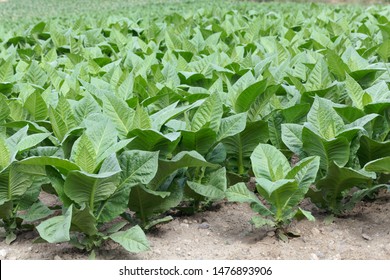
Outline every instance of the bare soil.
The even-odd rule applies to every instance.
[[[97,252],[96,259],[139,259],[143,260],[154,259],[226,259],[230,260],[247,259],[281,259],[285,260],[302,259],[371,259],[376,260],[381,259],[390,260],[390,192],[382,192],[376,200],[371,202],[361,202],[347,216],[335,218],[330,223],[327,215],[320,212],[310,204],[306,204],[305,208],[311,210],[316,217],[316,222],[311,222],[304,220],[294,223],[289,227],[292,231],[300,233],[300,237],[292,238],[287,242],[280,241],[271,229],[264,228],[256,229],[248,222],[253,214],[248,205],[223,202],[215,205],[213,209],[190,216],[177,217],[170,223],[159,225],[152,231],[148,233],[148,238],[151,244],[151,251],[135,254],[129,253],[113,242],[108,242]],[[88,259],[88,254],[71,247],[67,244],[54,244],[32,243],[38,236],[36,232],[28,232],[20,235],[16,241],[9,246],[0,241],[0,259],[17,260]]]

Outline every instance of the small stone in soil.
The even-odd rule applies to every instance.
[[[202,222],[198,227],[201,229],[208,229],[210,226],[208,223],[204,222]]]
[[[62,260],[62,258],[60,256],[56,255],[55,254],[54,260]]]
[[[368,240],[369,241],[373,239],[367,234],[363,233],[362,235],[363,239]]]
[[[0,252],[0,256],[2,259],[6,257],[8,253],[6,249],[1,249]]]
[[[313,228],[311,231],[313,235],[319,235],[320,233],[320,232],[317,228]]]
[[[319,258],[316,254],[312,253],[310,255],[310,259],[313,260],[319,260]]]

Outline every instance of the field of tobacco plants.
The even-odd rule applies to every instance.
[[[0,77],[0,223],[6,243],[12,245],[25,232],[37,232],[36,242],[65,243],[92,254],[108,242],[116,242],[129,252],[137,253],[151,248],[146,234],[173,220],[175,215],[192,215],[219,203],[248,206],[249,221],[254,228],[267,228],[274,238],[285,242],[297,235],[289,225],[303,219],[316,220],[310,209],[334,218],[348,215],[359,202],[374,201],[380,195],[388,195],[390,188],[390,6],[349,6],[273,4],[215,1],[211,5],[203,1],[162,1],[158,2],[116,1],[100,13],[90,13],[79,4],[80,11],[67,12],[65,8],[23,18],[14,11],[24,1],[9,1],[0,5]],[[56,202],[47,203],[48,197]]]

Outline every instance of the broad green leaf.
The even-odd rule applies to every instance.
[[[350,144],[348,140],[344,137],[336,138],[332,140],[327,140],[321,137],[304,126],[302,133],[303,147],[303,151],[307,154],[311,156],[320,156],[320,168],[326,170],[327,170],[330,163],[334,161],[340,166],[345,166],[349,160],[350,152]]]
[[[363,90],[360,86],[352,77],[347,74],[345,83],[346,85],[347,93],[349,97],[352,101],[353,106],[363,110],[365,105],[366,105],[372,101],[371,97],[366,93]]]
[[[48,166],[52,166],[58,168],[62,173],[66,175],[69,171],[76,170],[80,170],[80,167],[69,160],[57,157],[43,156],[38,156],[36,157],[30,157],[19,162],[21,164],[29,165]]]
[[[298,185],[299,189],[306,193],[311,184],[313,184],[317,176],[317,173],[319,169],[320,162],[320,158],[318,156],[314,157],[308,157],[303,159],[296,164],[290,171],[285,178],[290,179],[295,179],[298,183]]]
[[[196,106],[196,104],[177,107],[178,103],[177,101],[169,106],[161,110],[160,110],[152,115],[150,117],[152,121],[152,128],[158,131],[160,131],[161,127],[168,121],[173,118],[194,107]]]
[[[360,139],[360,146],[357,155],[359,157],[359,161],[362,166],[372,161],[385,157],[389,157],[390,155],[390,141],[382,142],[376,141],[365,135],[363,135]]]
[[[390,156],[389,156],[368,162],[364,167],[364,169],[368,171],[372,171],[380,173],[390,173]]]
[[[79,232],[84,233],[87,235],[92,236],[98,233],[98,229],[96,227],[96,219],[91,211],[88,207],[86,207],[82,209],[78,209],[75,207],[73,207],[73,212],[71,224],[71,231],[75,231]]]
[[[4,169],[8,166],[9,166],[11,159],[11,153],[10,149],[7,144],[5,140],[5,139],[0,136],[0,171],[2,171]]]
[[[131,190],[129,199],[128,204],[130,210],[136,212],[137,215],[141,220],[144,225],[157,214],[161,214],[178,205],[182,201],[183,197],[183,186],[178,184],[177,182],[173,182],[167,190],[168,191],[155,191],[148,188],[142,185],[135,186]]]
[[[154,177],[157,171],[158,163],[158,158],[159,152],[136,151],[132,150],[123,152],[119,157],[119,162],[121,170],[120,177],[120,184],[118,188],[130,187],[134,186],[138,184],[148,184]]]
[[[218,93],[214,93],[209,96],[199,107],[196,111],[193,118],[191,122],[191,131],[198,131],[206,126],[211,129],[216,133],[218,132],[223,112],[222,103]]]
[[[216,134],[212,129],[208,128],[203,128],[196,131],[181,131],[182,138],[180,144],[181,147],[185,150],[195,150],[201,154],[206,154],[215,143],[216,139]]]
[[[143,107],[138,105],[135,111],[132,124],[130,130],[137,129],[151,129],[152,127],[151,120],[147,112]]]
[[[261,201],[257,198],[255,194],[249,190],[245,184],[246,183],[238,183],[234,185],[227,189],[226,194],[226,198],[230,201],[234,202],[247,203],[254,204],[259,207],[260,213],[261,214],[266,216],[268,215],[272,215],[272,212],[263,205]]]
[[[84,97],[80,100],[75,102],[70,103],[73,105],[72,107],[74,114],[75,119],[78,124],[79,124],[85,119],[91,115],[91,114],[100,113],[102,109],[101,109],[99,105],[92,96],[92,95],[86,92]]]
[[[330,71],[340,80],[345,80],[346,77],[346,73],[350,72],[349,68],[348,67],[341,58],[334,50],[328,49],[326,52],[326,57]]]
[[[381,45],[380,45],[378,49],[378,53],[382,59],[386,61],[387,62],[390,56],[390,39],[385,39]]]
[[[126,231],[122,231],[114,233],[109,236],[112,240],[118,243],[128,251],[134,253],[136,253],[149,250],[149,244],[147,239],[144,233],[140,227],[139,226],[135,226]]]
[[[316,221],[315,220],[315,218],[311,213],[311,212],[305,210],[299,207],[297,213],[295,214],[295,218],[300,219],[300,217],[304,217],[308,220],[312,222]]]
[[[158,170],[156,175],[150,183],[151,189],[156,190],[164,182],[167,177],[177,170],[182,168],[193,167],[209,167],[213,168],[218,167],[218,165],[207,162],[202,155],[195,151],[185,152],[185,151],[178,154],[170,160],[159,160],[158,166]]]
[[[81,170],[82,170],[89,173],[93,173],[95,170],[97,163],[97,155],[92,143],[92,142],[86,134],[83,134],[75,143],[73,147],[72,152],[71,160],[75,162],[77,166],[79,166]]]
[[[137,129],[130,132],[128,137],[134,137],[129,140],[129,144],[127,146],[128,149],[136,150],[155,151],[160,151],[160,155],[161,154],[165,155],[172,152],[176,147],[180,139],[180,133],[176,132],[165,134],[155,130],[143,130]]]
[[[106,94],[103,99],[103,111],[106,116],[108,116],[114,125],[121,139],[125,138],[129,132],[133,124],[134,114],[135,116],[135,111],[128,106],[125,101],[116,96],[112,94]]]
[[[239,113],[248,111],[251,106],[255,101],[260,94],[263,94],[267,86],[267,80],[262,80],[251,85],[240,93],[238,96],[234,105],[235,110]]]
[[[54,211],[49,209],[47,206],[42,203],[42,202],[39,201],[35,203],[27,210],[27,212],[22,214],[18,214],[18,217],[22,218],[24,221],[28,222],[32,222],[45,218],[54,213]]]
[[[335,213],[339,213],[343,210],[342,205],[343,192],[353,187],[361,185],[366,185],[370,183],[373,178],[368,174],[350,168],[344,167],[339,166],[333,162],[331,162],[326,176],[317,182],[316,188],[321,191],[324,198],[327,203],[328,203],[327,208]]]
[[[47,118],[48,114],[48,110],[47,105],[43,98],[42,99],[41,93],[37,90],[36,89],[26,100],[24,106],[30,113],[33,116],[34,120],[43,120]]]
[[[69,241],[70,239],[69,231],[70,231],[72,215],[72,205],[65,213],[64,215],[53,217],[43,222],[36,227],[41,237],[45,240],[50,243],[57,243]]]
[[[291,169],[289,164],[285,156],[277,149],[275,147],[268,144],[259,144],[253,152],[251,156],[252,168],[256,178],[264,178],[274,182],[280,179],[284,179],[287,174]]]
[[[266,143],[269,138],[269,134],[267,122],[261,121],[247,123],[245,129],[241,132],[233,136],[228,137],[222,140],[223,145],[224,143],[229,160],[235,160],[237,164],[237,172],[240,174],[244,174],[246,168],[249,168],[249,158],[253,151],[259,143]]]
[[[339,116],[333,108],[330,101],[322,98],[316,97],[311,109],[308,114],[307,119],[308,121],[322,137],[328,140],[335,138],[338,133],[344,128],[344,124],[341,117]]]
[[[20,141],[17,145],[18,152],[19,151],[23,151],[31,148],[37,145],[47,138],[52,134],[50,133],[36,133],[38,134],[34,134],[27,136]]]
[[[0,123],[8,118],[8,117],[10,113],[10,109],[6,101],[7,100],[5,96],[2,94],[0,94]]]
[[[21,197],[27,190],[29,188],[33,185],[34,181],[33,180],[34,176],[44,176],[45,174],[44,170],[40,167],[36,166],[28,166],[16,164],[12,164],[12,165],[2,172],[0,174],[0,205],[1,205],[8,201],[12,201],[17,199]]]
[[[106,199],[115,192],[118,182],[118,172],[113,172],[102,174],[90,174],[80,171],[70,171],[67,176],[65,180],[64,187],[64,191],[67,196],[76,203],[80,205],[86,203],[92,211],[94,211],[96,204]]]
[[[62,141],[67,133],[76,126],[76,122],[74,118],[73,114],[71,114],[71,108],[68,102],[62,95],[59,99],[58,104],[55,109],[50,106],[48,112],[49,118],[53,131],[54,135],[58,138],[59,141]]]
[[[306,90],[309,91],[315,91],[328,88],[331,85],[332,81],[329,72],[327,64],[324,59],[320,59],[316,64],[315,66],[309,75],[307,82],[305,86]]]
[[[283,143],[294,153],[301,156],[302,152],[303,143],[302,140],[302,134],[303,126],[298,124],[294,124],[288,123],[290,124],[283,124],[281,125],[282,137]]]
[[[245,113],[241,113],[239,114],[224,118],[221,120],[221,124],[219,130],[217,134],[217,141],[220,141],[225,138],[231,136],[235,135],[241,132],[245,129],[246,124],[246,120],[247,114]]]
[[[209,175],[209,179],[206,184],[202,184],[197,182],[187,181],[188,186],[194,191],[199,194],[209,199],[222,199],[225,197],[225,193],[227,185],[226,170],[225,168],[222,168],[212,173]]]

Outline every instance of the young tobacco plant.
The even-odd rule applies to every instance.
[[[22,224],[23,221],[32,222],[46,217],[52,213],[49,209],[39,202],[38,197],[41,189],[41,185],[46,181],[44,177],[45,171],[40,167],[28,168],[18,163],[17,158],[20,153],[38,144],[48,137],[51,133],[40,133],[28,135],[28,125],[19,130],[11,136],[7,138],[0,134],[0,210],[1,226],[4,227],[6,234],[6,242],[10,243],[16,239],[16,232],[21,229],[30,227],[26,224]],[[23,214],[21,211],[28,212]]]
[[[310,220],[315,219],[310,213],[298,207],[299,203],[302,201],[310,186],[315,180],[319,167],[319,156],[309,157],[302,160],[295,166],[291,168],[287,158],[277,149],[273,146],[266,144],[259,144],[253,152],[251,156],[252,169],[256,180],[256,188],[260,196],[267,202],[267,206],[263,204],[259,198],[252,192],[247,187],[244,183],[239,183],[231,187],[226,191],[226,195],[229,201],[250,203],[253,210],[261,215],[252,217],[252,223],[257,227],[268,225],[275,227],[277,229],[283,229],[295,217],[303,215]]]
[[[117,132],[109,120],[99,115],[95,115],[94,118],[84,120],[87,127],[81,136],[74,143],[71,151],[70,160],[52,156],[45,156],[31,157],[21,162],[25,165],[36,166],[46,166],[46,173],[51,182],[52,187],[63,204],[63,214],[53,217],[41,223],[37,228],[41,237],[48,242],[53,243],[70,241],[76,247],[90,251],[100,246],[104,240],[111,239],[120,244],[128,251],[137,252],[148,249],[148,242],[143,231],[139,226],[135,226],[126,231],[120,231],[127,223],[123,222],[115,223],[109,230],[102,230],[104,224],[113,220],[126,211],[129,198],[130,189],[138,184],[147,183],[154,177],[157,167],[158,152],[124,151],[117,159],[116,152],[124,148],[128,140],[117,141]]]

